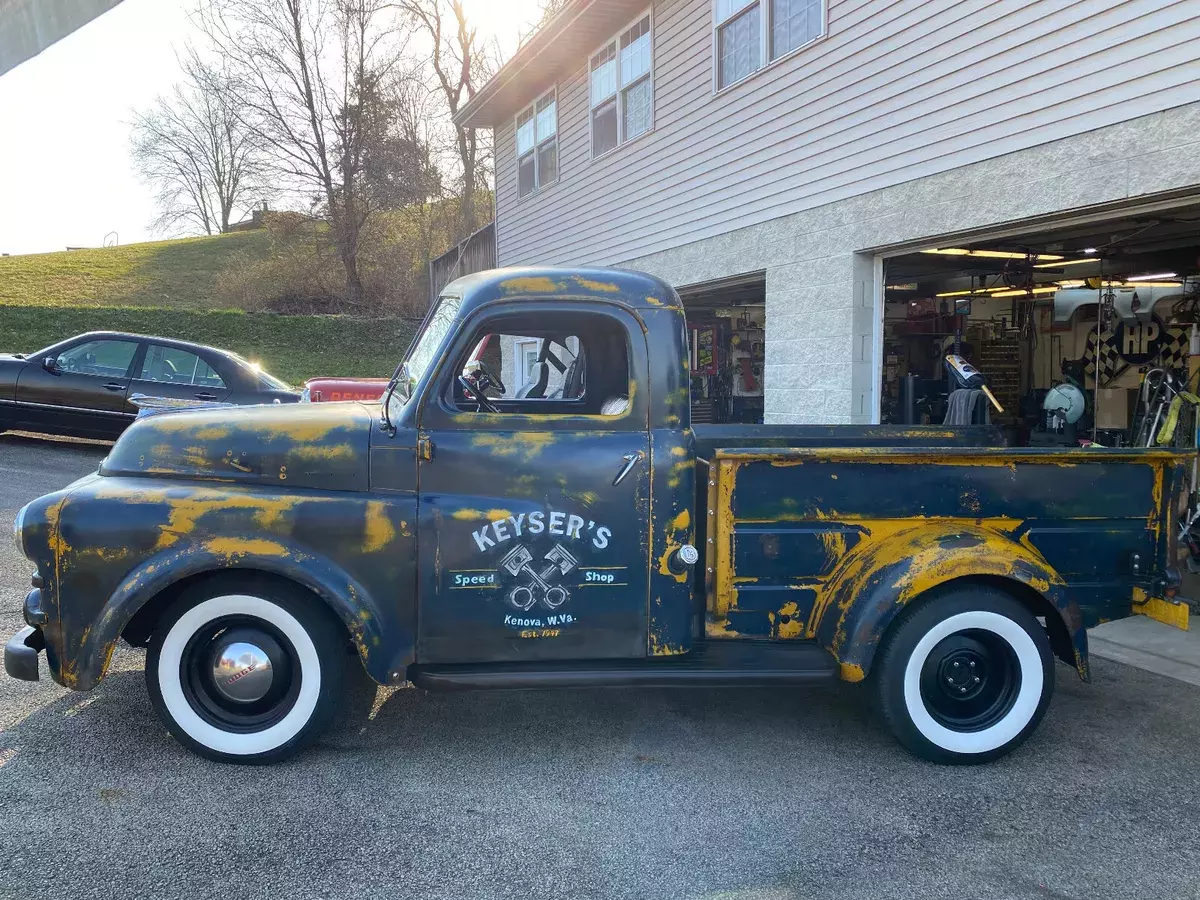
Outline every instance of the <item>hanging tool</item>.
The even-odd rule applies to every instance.
[[[945,358],[945,365],[957,389],[978,389],[983,391],[998,413],[1003,413],[1004,409],[987,387],[985,377],[961,356],[956,354],[947,354]]]

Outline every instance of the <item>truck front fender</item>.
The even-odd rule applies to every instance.
[[[90,690],[104,677],[116,644],[136,613],[155,597],[186,579],[207,573],[242,570],[277,575],[312,591],[330,607],[344,623],[368,674],[379,683],[396,682],[395,671],[402,675],[412,655],[413,635],[400,633],[400,625],[381,614],[380,606],[363,586],[331,560],[277,538],[222,536],[183,546],[175,546],[145,560],[126,575],[92,623],[63,623],[62,636],[79,635],[77,647],[64,646],[60,682],[77,690]],[[384,650],[392,650],[395,659],[385,657]]]
[[[980,526],[956,526],[949,530],[943,524],[908,528],[879,540],[865,542],[861,551],[848,555],[831,581],[826,604],[817,612],[816,639],[831,651],[840,664],[844,680],[859,681],[867,676],[879,643],[898,614],[914,599],[957,580],[985,578],[995,585],[1008,581],[1018,598],[1041,597],[1035,605],[1035,615],[1045,615],[1057,654],[1076,668],[1081,678],[1088,681],[1087,637],[1079,608],[1058,573],[1035,551],[1003,531]],[[1054,641],[1056,631],[1066,638]]]

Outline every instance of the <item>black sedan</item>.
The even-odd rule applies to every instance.
[[[175,340],[114,332],[94,332],[71,338],[30,355],[0,354],[0,431],[19,430],[114,440],[139,413],[129,399],[140,394],[182,400],[244,405],[298,401],[301,394],[232,352]]]

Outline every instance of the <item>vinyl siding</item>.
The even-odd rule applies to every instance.
[[[828,0],[827,36],[717,94],[713,92],[711,0],[665,0],[654,5],[654,129],[597,160],[591,160],[586,62],[559,83],[560,180],[518,201],[513,122],[496,130],[497,242],[499,263],[614,264],[828,203],[1200,99],[1200,4],[1193,0],[898,0]]]

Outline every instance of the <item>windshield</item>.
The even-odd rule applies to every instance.
[[[430,316],[422,333],[414,344],[410,353],[402,368],[399,387],[404,395],[408,396],[423,377],[430,365],[434,362],[438,349],[457,317],[461,302],[461,297],[446,295],[440,299],[434,314]]]

